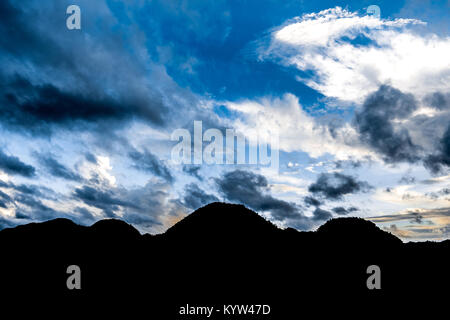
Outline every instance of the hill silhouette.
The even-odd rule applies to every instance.
[[[165,232],[164,237],[184,240],[189,241],[208,238],[214,238],[218,241],[232,241],[237,238],[241,240],[246,239],[260,239],[278,234],[281,230],[270,222],[242,205],[219,203],[213,203],[201,208],[191,214],[170,228]]]
[[[299,301],[302,301],[302,311],[313,310],[320,313],[323,303],[346,313],[353,308],[349,303],[367,306],[374,304],[387,305],[425,298],[449,284],[448,264],[450,241],[405,244],[393,235],[383,231],[371,222],[358,218],[342,218],[330,220],[314,232],[300,232],[293,229],[282,230],[244,206],[221,203],[212,203],[196,211],[160,235],[142,235],[132,226],[120,220],[102,220],[89,227],[80,226],[67,219],[57,219],[41,223],[34,223],[0,231],[0,245],[2,249],[2,261],[0,269],[2,296],[17,297],[22,301],[29,295],[33,301],[53,301],[82,304],[94,301],[107,304],[110,311],[116,308],[127,308],[145,303],[150,314],[160,319],[181,319],[177,313],[180,307],[187,304],[270,304],[272,319],[286,319],[299,314]],[[66,284],[67,276],[66,270],[69,265],[78,265],[82,272],[82,290],[68,290]],[[371,265],[378,265],[381,270],[381,290],[369,290],[366,285],[367,269]],[[213,319],[231,319],[218,313]]]

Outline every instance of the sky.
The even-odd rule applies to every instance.
[[[0,229],[62,217],[87,226],[104,218],[117,218],[132,224],[141,232],[160,233],[198,208],[216,200],[243,204],[281,227],[314,230],[331,218],[353,216],[366,218],[405,241],[450,239],[450,1],[400,1],[204,0],[56,1],[2,0],[0,9]],[[202,125],[203,141],[195,145],[194,138],[187,144],[200,152],[229,129],[250,141],[257,137],[260,152],[263,144],[271,145],[271,164],[233,158],[231,164],[207,161],[179,163],[174,160],[174,149],[180,142],[177,131],[195,137],[194,122]],[[69,29],[66,23],[71,14],[65,11],[70,4],[80,7],[80,29]],[[370,4],[380,7],[380,17],[367,13]],[[215,148],[213,156],[226,157],[222,148]],[[236,153],[237,147],[228,147],[224,139],[221,145]],[[249,143],[245,152],[259,149]]]

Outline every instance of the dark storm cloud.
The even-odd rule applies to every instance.
[[[320,221],[324,221],[328,220],[332,218],[332,214],[328,211],[324,210],[320,208],[316,208],[313,213],[313,220]]]
[[[35,174],[35,169],[33,166],[23,163],[18,157],[7,155],[0,149],[0,170],[12,175],[20,175],[26,177],[33,177]]]
[[[333,212],[339,215],[346,215],[352,212],[358,211],[358,209],[354,207],[347,208],[347,209],[343,207],[336,207],[332,209]]]
[[[424,102],[430,106],[438,110],[450,110],[450,93],[435,92],[435,93],[429,95],[425,97]]]
[[[386,163],[406,162],[413,163],[421,163],[433,174],[445,173],[450,165],[450,128],[448,124],[450,120],[450,92],[435,92],[426,96],[421,103],[425,106],[436,109],[436,115],[414,114],[418,110],[419,104],[412,94],[402,92],[387,85],[381,85],[378,90],[367,97],[361,109],[355,113],[354,124],[356,129],[359,133],[361,141],[380,154]],[[401,183],[413,183],[413,181],[402,180]]]
[[[54,127],[73,128],[89,128],[89,124],[109,122],[114,126],[125,120],[136,119],[158,122],[158,114],[151,108],[145,108],[138,104],[129,104],[118,101],[110,97],[98,94],[90,95],[62,90],[50,84],[35,85],[23,77],[17,76],[11,80],[0,79],[4,83],[0,83],[0,122],[9,128],[28,131],[39,134],[51,134]]]
[[[4,208],[6,209],[10,203],[13,203],[13,199],[7,194],[3,192],[0,189],[0,207]]]
[[[308,196],[304,198],[304,201],[305,205],[309,207],[310,206],[315,206],[317,207],[321,205],[322,204],[321,201],[320,201],[313,197],[309,196]]]
[[[108,4],[103,1],[83,1],[83,32],[69,31],[65,26],[65,13],[67,5],[63,1],[50,4],[27,1],[16,2],[5,0],[0,3],[0,31],[2,35],[0,42],[0,124],[10,130],[29,133],[49,135],[61,128],[87,130],[93,131],[100,126],[102,129],[97,132],[112,131],[122,128],[124,122],[136,119],[152,125],[161,126],[174,121],[173,113],[168,112],[174,107],[178,111],[189,105],[191,110],[195,109],[197,99],[186,90],[182,90],[167,74],[162,66],[155,65],[147,55],[143,53],[146,49],[144,45],[146,36],[137,26],[118,26],[118,21]],[[97,24],[98,12],[102,12],[102,24]]]
[[[270,211],[274,219],[281,221],[287,219],[301,218],[302,214],[299,208],[296,204],[277,199],[268,194],[268,183],[265,177],[248,171],[236,170],[231,172],[225,173],[221,179],[215,179],[219,190],[226,200],[229,201],[241,203],[256,211]]]
[[[116,217],[116,211],[118,211],[120,206],[126,207],[135,206],[128,202],[122,200],[117,197],[112,191],[106,190],[101,190],[91,186],[83,186],[83,187],[75,189],[74,193],[74,197],[80,200],[89,205],[97,208],[102,209],[106,216],[110,218]]]
[[[318,177],[317,181],[309,186],[308,190],[312,193],[321,195],[329,199],[333,200],[337,200],[342,199],[343,195],[350,194],[360,192],[366,192],[371,188],[367,182],[359,181],[353,177],[339,173],[328,174],[324,173]]]
[[[450,125],[449,125],[440,141],[437,153],[430,155],[424,160],[424,164],[430,171],[434,173],[438,173],[442,171],[446,168],[450,166]]]
[[[21,220],[29,219],[31,218],[27,215],[21,212],[18,212],[18,210],[15,214],[15,218]]]
[[[361,110],[356,113],[355,120],[356,127],[361,136],[361,139],[372,148],[380,153],[386,162],[397,162],[401,161],[414,162],[419,160],[418,151],[421,149],[413,143],[408,130],[400,125],[395,124],[395,120],[401,120],[410,117],[417,108],[417,102],[411,94],[405,94],[398,90],[387,85],[382,85],[376,92],[368,96],[363,105]]]
[[[43,61],[57,61],[57,55],[61,53],[60,49],[51,41],[47,41],[48,39],[44,34],[40,33],[34,24],[35,20],[30,20],[25,11],[21,7],[19,2],[14,3],[9,0],[4,0],[0,2],[0,32],[2,36],[0,39],[0,50],[6,53],[16,57],[26,58],[26,60]]]
[[[201,181],[204,179],[200,176],[199,171],[201,168],[200,166],[190,165],[183,165],[183,172],[184,172],[196,178],[200,181]]]
[[[40,163],[52,176],[74,181],[81,181],[82,177],[61,163],[51,154],[38,154],[37,156]]]
[[[5,182],[0,179],[0,187],[12,190],[19,194],[24,194],[30,196],[46,199],[52,200],[56,199],[56,192],[53,190],[44,186],[41,186],[33,184],[15,184],[11,182]]]
[[[194,210],[199,208],[205,205],[210,203],[220,201],[215,195],[207,194],[204,190],[200,189],[198,185],[194,183],[192,183],[185,186],[185,194],[183,199],[183,203],[186,207]]]
[[[1,208],[5,208],[6,210],[7,206],[6,203],[1,200],[0,201],[0,206]]]
[[[51,198],[51,195],[54,191],[45,187],[30,184],[28,185],[22,184],[16,185],[11,183],[10,182],[9,187],[21,193],[44,198]]]
[[[129,153],[129,157],[133,160],[134,164],[133,165],[134,168],[145,172],[151,173],[166,180],[167,182],[171,183],[175,180],[168,167],[152,153],[146,150],[143,152],[139,152],[135,150]]]

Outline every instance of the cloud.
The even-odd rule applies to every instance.
[[[421,224],[423,221],[423,216],[417,212],[413,212],[412,214],[414,218],[409,222],[414,223],[416,223]]]
[[[86,153],[85,154],[85,159],[89,162],[93,164],[97,164],[97,159],[95,155],[89,152],[88,152]]]
[[[0,230],[7,228],[14,227],[15,225],[14,223],[9,220],[4,218],[1,215],[0,218]]]
[[[198,105],[198,98],[188,90],[180,87],[167,73],[163,65],[154,62],[150,53],[145,45],[147,34],[135,24],[122,24],[107,1],[81,1],[80,5],[83,9],[83,32],[71,32],[65,28],[64,14],[67,8],[63,2],[52,4],[41,3],[37,4],[30,1],[16,2],[5,0],[2,4],[2,19],[0,19],[0,29],[4,36],[0,41],[0,125],[11,131],[35,135],[50,135],[61,129],[76,130],[84,130],[101,135],[107,132],[114,132],[122,128],[124,123],[138,121],[152,126],[161,127],[172,125],[193,115]],[[96,23],[100,11],[103,23]],[[183,113],[183,117],[173,117],[179,113]],[[48,19],[49,15],[60,18]]]
[[[447,239],[450,235],[450,208],[436,208],[434,209],[411,209],[404,213],[377,216],[368,218],[371,221],[375,223],[385,230],[390,232],[406,240],[411,241],[438,240],[442,240]]]
[[[361,107],[355,111],[353,123],[362,143],[375,152],[381,159],[390,164],[404,162],[411,163],[421,163],[434,174],[444,172],[450,164],[450,128],[448,124],[450,120],[450,109],[446,99],[447,94],[435,92],[430,96],[420,101],[411,94],[405,93],[388,85],[381,85],[378,90],[368,95]],[[402,182],[412,183],[406,180],[402,178]]]
[[[3,150],[0,150],[0,170],[1,170],[9,174],[16,175],[24,176],[29,178],[34,176],[36,171],[34,167],[30,165],[23,163],[19,158],[14,156],[10,156],[4,153]]]
[[[156,219],[150,216],[137,213],[133,212],[128,212],[124,214],[123,219],[127,222],[136,226],[147,229],[151,229],[152,228],[156,225],[161,225],[161,222],[160,222]]]
[[[313,206],[317,207],[321,205],[322,203],[322,202],[315,198],[310,196],[308,196],[304,198],[304,202],[309,208],[309,206]]]
[[[281,150],[287,152],[302,151],[314,158],[329,154],[335,156],[336,166],[339,170],[344,163],[353,169],[361,165],[361,161],[378,160],[391,164],[402,162],[413,163],[424,163],[431,171],[438,172],[443,167],[448,166],[447,137],[446,132],[450,118],[450,111],[447,107],[435,108],[409,93],[405,93],[387,84],[383,84],[367,96],[360,107],[356,108],[353,120],[336,122],[325,117],[313,117],[304,110],[297,97],[288,93],[279,98],[268,97],[255,100],[244,100],[226,103],[227,107],[237,113],[239,117],[233,124],[237,131],[248,137],[257,137],[262,141],[274,145],[272,137],[277,137],[276,146]],[[440,95],[438,91],[433,95]]]
[[[355,207],[351,207],[346,209],[347,208],[341,207],[336,207],[332,209],[333,212],[339,215],[346,215],[352,212],[358,211],[359,210]]]
[[[119,196],[108,190],[99,190],[94,187],[90,186],[83,186],[75,189],[74,193],[74,197],[80,200],[89,205],[103,210],[103,211],[108,218],[113,218],[117,217],[116,213],[119,209],[120,206],[134,206],[134,204],[122,200],[117,197]]]
[[[352,12],[338,7],[321,11],[317,13],[306,14],[301,18],[294,19],[292,22],[275,32],[275,38],[280,41],[292,44],[306,46],[317,46],[322,47],[330,44],[344,36],[353,36],[366,28],[378,28],[382,26],[403,26],[409,23],[421,24],[419,20],[405,19],[397,19],[393,21],[385,21],[367,16],[359,17],[356,12]]]
[[[94,209],[100,209],[102,215],[96,217],[118,218],[133,224],[140,230],[146,232],[161,232],[171,225],[171,221],[182,215],[186,214],[186,208],[182,206],[179,202],[172,198],[170,192],[170,185],[165,182],[155,181],[150,180],[145,186],[126,189],[120,186],[116,187],[99,184],[95,185],[94,184],[86,185],[75,189],[72,194],[73,198]]]
[[[67,197],[47,187],[33,184],[15,184],[12,182],[5,182],[0,180],[0,186],[4,191],[0,191],[0,202],[6,206],[0,206],[0,219],[3,218],[8,221],[8,225],[11,226],[37,221],[43,221],[58,218],[68,218],[80,224],[87,225],[99,219],[95,217],[85,208],[72,205]],[[6,211],[2,211],[1,208],[6,209]]]
[[[55,192],[51,189],[47,187],[39,185],[31,184],[15,184],[12,182],[5,182],[1,180],[0,181],[0,188],[4,188],[13,190],[19,193],[26,194],[34,196],[36,196],[47,199],[51,199],[55,197],[54,196]]]
[[[260,47],[260,59],[271,60],[289,66],[294,66],[302,73],[296,78],[329,98],[358,103],[382,84],[387,82],[402,91],[413,92],[422,97],[434,91],[449,91],[449,62],[445,54],[450,50],[450,38],[433,35],[422,35],[412,30],[414,25],[424,25],[422,21],[411,19],[379,19],[368,16],[360,16],[355,12],[337,7],[306,15],[289,21],[272,32],[269,43]]]
[[[196,178],[200,181],[201,181],[204,179],[200,176],[199,171],[201,168],[200,166],[188,165],[183,165],[183,172],[184,172]]]
[[[429,197],[434,200],[436,200],[443,196],[445,197],[450,195],[450,188],[444,188],[436,192],[432,192],[425,194]]]
[[[287,219],[292,219],[301,218],[302,214],[299,207],[294,203],[289,202],[272,197],[269,193],[269,187],[267,179],[263,176],[249,171],[237,170],[225,173],[222,178],[215,180],[220,192],[227,201],[236,202],[243,204],[256,211],[269,211],[273,219],[280,221]]]
[[[78,215],[77,216],[78,220],[84,221],[82,223],[87,225],[88,224],[93,222],[97,220],[94,216],[90,211],[83,207],[77,207],[74,209],[74,213]]]
[[[344,195],[349,194],[360,192],[367,192],[371,188],[367,182],[359,181],[353,177],[339,173],[328,174],[324,173],[318,176],[318,178],[316,182],[310,185],[308,189],[311,193],[321,195],[328,199],[334,200],[338,200],[342,199]]]
[[[449,110],[450,108],[450,93],[437,92],[433,92],[435,93],[430,94],[424,98],[424,102],[434,108],[438,110]]]
[[[362,158],[370,153],[359,141],[358,132],[349,124],[344,123],[335,130],[330,130],[330,125],[321,123],[305,111],[298,98],[292,94],[285,94],[280,98],[267,97],[256,100],[242,100],[235,102],[225,102],[227,108],[237,113],[239,117],[233,124],[237,131],[244,134],[245,137],[257,138],[274,146],[272,139],[277,138],[275,142],[282,151],[291,152],[300,150],[306,152],[312,157],[318,157],[328,153],[334,155],[337,159],[346,160],[352,157]]]
[[[318,208],[315,209],[313,213],[313,220],[318,221],[326,221],[332,218],[334,216],[329,211]]]
[[[324,221],[328,220],[332,218],[332,214],[328,211],[324,210],[320,208],[316,208],[313,213],[313,220],[320,221]]]
[[[421,162],[428,156],[425,166],[435,172],[446,166],[445,152],[435,152],[440,146],[436,145],[450,122],[449,102],[450,64],[444,52],[450,51],[450,38],[421,32],[416,26],[426,24],[421,21],[412,19],[379,19],[336,7],[289,20],[271,31],[269,38],[258,42],[260,60],[276,62],[284,66],[295,66],[298,70],[297,79],[324,95],[318,104],[325,104],[326,112],[334,108],[356,107],[357,112],[353,123],[343,121],[326,121],[303,112],[302,107],[295,98],[287,94],[282,99],[269,98],[258,101],[240,101],[226,104],[228,108],[243,115],[236,123],[242,131],[256,128],[280,136],[280,150],[288,152],[300,150],[315,158],[328,153],[340,160],[353,159],[357,161],[367,157],[383,160],[388,163],[407,162]]]
[[[219,201],[219,199],[215,196],[207,193],[201,189],[200,189],[198,185],[194,183],[192,183],[185,186],[184,191],[185,189],[185,194],[183,200],[183,204],[188,208],[195,210],[205,205],[210,203]]]
[[[443,167],[450,167],[450,125],[449,125],[443,136],[440,141],[438,148],[437,153],[428,156],[424,161],[425,166],[429,169],[434,173],[438,173],[443,171]]]
[[[114,175],[113,168],[111,164],[111,158],[107,156],[102,156],[98,155],[91,158],[77,166],[77,170],[84,181],[87,181],[91,184],[96,185],[100,185],[104,187],[117,187],[116,178]]]
[[[408,184],[406,185],[414,184],[416,182],[416,178],[407,174],[408,175],[403,176],[399,181],[400,184]]]
[[[135,151],[130,151],[129,156],[134,162],[133,166],[135,169],[154,174],[154,175],[159,177],[170,183],[174,182],[174,178],[169,169],[165,164],[154,155],[150,152],[146,150],[142,152]]]
[[[19,208],[16,211],[16,216],[20,215],[36,220],[40,221],[54,219],[58,217],[68,217],[68,215],[62,211],[56,210],[44,204],[42,200],[35,196],[30,194],[23,193],[15,196],[15,202],[20,204],[21,208],[25,205],[27,209],[23,211]]]
[[[414,162],[418,160],[418,152],[420,148],[413,143],[408,131],[406,128],[394,124],[395,122],[409,117],[417,108],[417,104],[413,96],[409,94],[404,94],[398,90],[386,85],[382,85],[376,92],[367,97],[360,111],[356,113],[355,118],[356,127],[361,136],[361,139],[382,155],[387,162],[396,162],[403,161]]]
[[[54,155],[48,153],[46,154],[37,154],[38,159],[41,164],[52,176],[74,181],[78,182],[82,181],[82,177],[78,174],[67,167],[55,159]]]
[[[131,104],[98,94],[94,96],[85,93],[60,89],[49,83],[36,85],[21,76],[18,76],[8,82],[2,81],[1,85],[2,89],[1,95],[0,122],[10,128],[32,132],[38,134],[51,134],[56,127],[72,129],[87,129],[89,124],[98,124],[104,122],[119,123],[124,120],[139,119],[143,121],[160,122],[157,108],[151,105],[146,108],[137,104]]]
[[[7,194],[3,192],[0,189],[0,207],[4,208],[4,209],[8,208],[8,204],[10,203],[13,203],[13,199]]]

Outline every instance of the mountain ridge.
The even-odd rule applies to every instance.
[[[0,269],[0,294],[22,301],[26,295],[35,300],[73,302],[80,306],[89,301],[102,301],[110,308],[116,308],[109,302],[119,300],[129,310],[139,302],[143,305],[150,304],[152,313],[158,319],[180,319],[176,313],[178,307],[187,303],[211,303],[215,305],[236,301],[236,303],[269,303],[274,310],[274,319],[288,319],[297,314],[298,299],[303,300],[302,309],[321,310],[323,300],[334,306],[346,306],[349,299],[369,308],[370,304],[387,305],[400,300],[406,304],[413,299],[426,299],[430,292],[438,292],[443,287],[450,286],[448,254],[450,250],[450,241],[419,243],[404,243],[397,237],[379,228],[373,223],[360,218],[341,218],[330,220],[315,231],[302,232],[291,228],[281,229],[257,214],[241,205],[213,203],[199,209],[160,235],[141,234],[134,227],[120,220],[108,219],[97,222],[90,226],[80,226],[67,219],[59,219],[20,226],[0,231],[0,246],[2,250]],[[68,290],[66,283],[68,277],[67,268],[73,265],[79,266],[82,276],[82,290]],[[381,271],[382,290],[368,290],[368,266],[377,266]]]
[[[40,228],[47,228],[53,226],[60,228],[64,227],[81,230],[98,231],[107,233],[109,228],[114,229],[137,236],[136,232],[142,237],[148,237],[170,235],[175,232],[182,233],[186,236],[195,236],[200,230],[194,226],[197,224],[210,227],[215,224],[222,223],[221,228],[225,227],[231,227],[239,221],[245,220],[247,225],[257,225],[260,229],[252,230],[247,231],[260,231],[261,228],[271,232],[309,233],[320,234],[328,231],[343,228],[347,230],[354,229],[364,226],[365,231],[369,230],[374,231],[380,234],[388,235],[403,243],[401,239],[390,233],[381,229],[375,224],[362,218],[354,217],[341,217],[330,219],[314,231],[302,231],[291,228],[282,229],[252,210],[251,210],[240,204],[231,204],[218,202],[214,202],[204,206],[196,210],[169,228],[163,233],[159,234],[141,233],[131,224],[119,219],[105,219],[99,220],[88,226],[80,225],[67,218],[57,218],[41,222],[34,222],[0,230],[0,241],[2,234],[6,233],[15,232],[35,231]],[[189,233],[189,228],[197,229]],[[440,243],[437,241],[426,241],[432,243]],[[238,228],[242,233],[242,226]],[[225,209],[230,211],[225,213]],[[346,236],[342,232],[341,236]]]

